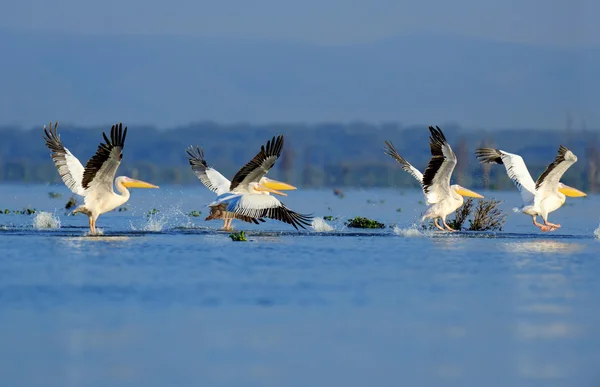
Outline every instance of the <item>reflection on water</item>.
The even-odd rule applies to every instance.
[[[109,245],[120,244],[127,242],[133,239],[132,237],[128,236],[118,235],[110,236],[100,235],[95,236],[90,236],[72,237],[58,238],[58,243],[65,245],[65,248],[75,250],[89,250],[90,246],[90,243],[101,243]]]
[[[585,248],[584,244],[576,242],[569,242],[545,239],[541,239],[537,240],[533,240],[511,241],[503,244],[504,248],[511,253],[554,253],[569,254],[581,251]]]

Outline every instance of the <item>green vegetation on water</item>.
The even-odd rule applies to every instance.
[[[230,233],[229,236],[232,240],[233,241],[247,241],[246,235],[244,231],[239,231],[241,232],[234,233]]]
[[[350,219],[345,223],[347,227],[352,228],[363,228],[372,229],[381,228],[385,228],[384,224],[374,220],[358,216],[356,218]]]

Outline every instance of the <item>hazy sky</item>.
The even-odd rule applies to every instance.
[[[596,22],[600,11],[600,0],[431,0],[411,1],[389,0],[307,0],[298,1],[272,0],[226,0],[210,1],[188,0],[94,0],[4,0],[0,15],[0,26],[23,30],[35,29],[100,34],[181,34],[202,37],[280,39],[324,44],[337,43],[355,43],[385,38],[408,33],[445,33],[503,41],[539,43],[557,45],[600,45],[600,23]]]

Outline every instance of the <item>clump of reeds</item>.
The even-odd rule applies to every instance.
[[[504,212],[497,207],[502,202],[494,199],[487,199],[479,200],[475,209],[473,205],[474,199],[469,197],[464,203],[462,207],[456,210],[454,219],[448,221],[448,225],[456,230],[462,230],[467,218],[469,222],[469,226],[467,230],[472,231],[489,231],[497,230],[501,231],[506,219]]]

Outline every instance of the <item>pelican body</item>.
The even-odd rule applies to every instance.
[[[191,146],[186,151],[189,163],[192,170],[205,187],[214,192],[220,197],[225,194],[230,193],[231,181],[206,162],[203,149],[197,146],[195,148]],[[209,216],[204,220],[223,219],[224,221],[223,230],[230,232],[232,220],[237,219],[249,223],[258,224],[266,221],[262,218],[250,217],[235,212],[227,211],[225,202],[212,206]],[[266,189],[281,190],[294,190],[297,188],[285,183],[270,179],[264,176],[259,180],[259,184]],[[287,194],[277,191],[279,195],[287,196]]]
[[[196,147],[196,152],[188,153],[193,170],[205,186],[217,193],[217,199],[208,205],[211,209],[211,214],[205,220],[218,219],[225,219],[224,230],[231,230],[231,219],[238,219],[257,223],[265,218],[278,220],[290,224],[295,228],[310,226],[311,216],[297,213],[289,209],[273,195],[288,196],[281,190],[296,190],[296,187],[286,183],[270,179],[265,176],[279,157],[283,147],[284,139],[281,135],[270,140],[261,149],[256,156],[239,170],[230,182],[215,170],[200,161],[204,157],[192,157],[202,155],[200,149]]]
[[[520,191],[523,204],[521,208],[515,208],[514,212],[521,212],[531,216],[533,224],[540,228],[542,232],[553,231],[562,226],[548,222],[548,215],[562,206],[565,202],[567,196],[574,197],[582,197],[587,195],[583,192],[564,184],[559,181],[563,175],[577,160],[575,154],[564,146],[560,145],[557,157],[534,182],[521,156],[497,149],[487,148],[480,148],[476,150],[476,156],[482,164],[503,164],[509,177]],[[541,216],[545,224],[540,224],[537,220],[537,216]]]
[[[391,142],[386,141],[385,153],[393,158],[401,165],[402,169],[415,178],[421,185],[428,208],[420,221],[424,222],[428,218],[433,219],[434,225],[442,231],[457,231],[446,224],[446,217],[462,206],[464,202],[463,196],[478,198],[483,198],[483,196],[473,191],[467,189],[457,184],[450,185],[451,176],[457,162],[456,157],[440,128],[429,126],[430,134],[430,150],[432,156],[424,173],[421,172],[400,156]],[[442,221],[443,227],[438,224],[438,218]]]
[[[81,163],[62,143],[57,130],[58,122],[53,127],[51,122],[48,129],[44,126],[44,138],[47,146],[51,152],[51,157],[65,185],[74,193],[84,198],[84,204],[79,206],[74,210],[72,214],[85,213],[89,219],[90,233],[96,234],[96,220],[102,214],[113,210],[127,202],[131,196],[128,188],[158,188],[158,186],[142,181],[123,176],[113,179],[123,156],[122,152],[128,127],[123,128],[121,123],[112,126],[110,139],[103,132],[104,143],[100,144],[95,155],[87,162],[85,168]],[[115,193],[113,187],[113,180],[116,187],[119,194]]]

